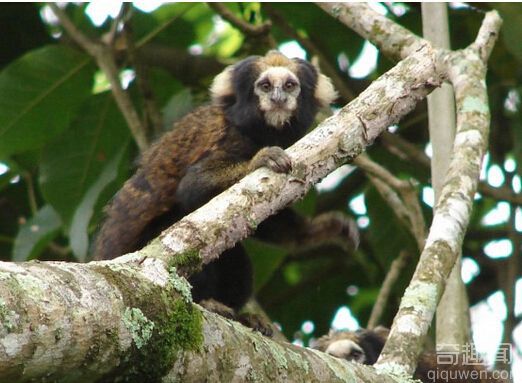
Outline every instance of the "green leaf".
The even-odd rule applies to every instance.
[[[193,100],[192,95],[189,89],[186,88],[172,96],[168,102],[162,110],[164,118],[164,126],[170,129],[174,123],[193,109]]]
[[[66,129],[80,104],[89,96],[91,89],[93,66],[88,64],[92,61],[88,56],[66,47],[51,45],[30,52],[12,63],[0,73],[0,156],[7,156],[11,154],[41,147],[59,133]]]
[[[313,216],[316,210],[317,201],[318,193],[316,189],[312,188],[305,196],[304,198],[294,203],[293,208],[298,212],[304,215],[309,216]]]
[[[48,243],[58,235],[61,227],[61,222],[60,218],[53,208],[49,205],[45,205],[30,219],[26,223],[22,225],[15,240],[13,252],[13,261],[25,261],[36,258],[44,250]]]
[[[285,258],[288,252],[284,248],[250,238],[242,242],[253,263],[253,268],[255,272],[254,281],[254,291],[259,291],[267,282],[272,276],[274,272]]]
[[[366,203],[369,218],[371,223],[369,229],[368,237],[381,266],[387,269],[393,260],[398,255],[400,251],[408,247],[414,251],[418,251],[414,244],[411,236],[408,231],[395,215],[387,203],[382,198],[373,186],[365,193]]]
[[[499,12],[503,20],[502,32],[501,34],[504,40],[507,49],[521,61],[522,59],[522,47],[520,43],[522,36],[522,32],[520,26],[522,23],[522,4],[518,3],[496,3],[494,6]]]
[[[40,184],[45,200],[54,207],[68,228],[73,216],[88,189],[94,183],[110,161],[128,141],[130,134],[122,117],[109,92],[91,97],[83,106],[71,126],[59,139],[44,148],[40,168]]]
[[[96,204],[105,188],[117,178],[121,161],[128,145],[125,145],[104,168],[102,173],[85,194],[83,199],[76,210],[74,214],[69,232],[70,242],[71,248],[76,257],[81,261],[85,261],[88,253],[89,243],[89,233],[88,229],[89,223],[94,213]]]

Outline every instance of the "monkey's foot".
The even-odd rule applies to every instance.
[[[249,313],[243,313],[239,314],[237,320],[244,325],[268,337],[273,337],[273,330],[272,325],[263,319],[260,315]]]
[[[346,215],[338,211],[330,211],[322,214],[312,219],[308,231],[309,239],[317,243],[331,241],[339,242],[343,247],[350,251],[354,251],[359,246],[359,231],[355,222]]]
[[[206,309],[223,317],[240,323],[247,327],[259,332],[264,335],[270,337],[273,335],[273,329],[270,323],[267,323],[262,317],[255,314],[247,313],[239,314],[229,307],[220,302],[213,299],[207,299],[199,302],[200,305]]]

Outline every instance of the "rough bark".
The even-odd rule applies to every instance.
[[[304,194],[315,183],[339,165],[356,156],[388,126],[395,123],[443,80],[436,70],[434,51],[423,49],[400,63],[374,83],[356,99],[287,151],[295,164],[291,175],[274,174],[265,169],[258,170],[169,229],[157,240],[139,252],[128,254],[112,261],[91,263],[86,265],[51,262],[32,262],[21,264],[2,264],[0,296],[3,321],[0,354],[0,380],[19,380],[51,376],[59,381],[73,376],[78,381],[90,381],[104,377],[109,380],[120,374],[151,374],[150,379],[165,378],[170,370],[186,379],[205,366],[198,364],[208,360],[207,369],[219,370],[220,377],[233,376],[242,365],[218,363],[223,360],[221,352],[234,352],[234,347],[245,349],[256,346],[261,351],[255,360],[272,356],[269,363],[252,363],[252,373],[264,380],[278,378],[299,381],[303,370],[323,381],[349,380],[358,371],[366,371],[356,379],[372,381],[372,371],[363,367],[353,368],[346,364],[303,350],[297,352],[291,345],[275,346],[269,352],[263,347],[271,341],[262,338],[257,344],[250,339],[254,335],[227,322],[219,328],[237,329],[231,332],[221,333],[213,323],[223,323],[210,314],[202,315],[200,309],[190,303],[185,283],[177,277],[174,266],[180,266],[186,274],[202,263],[211,261],[223,250],[248,234],[259,222]],[[313,359],[305,366],[298,356],[307,354]],[[226,341],[224,349],[209,346],[221,340]],[[319,360],[330,361],[322,366]]]
[[[444,290],[445,283],[461,250],[462,241],[469,222],[473,200],[477,187],[482,159],[487,147],[489,127],[489,112],[485,82],[486,62],[492,46],[483,36],[495,41],[502,21],[496,12],[489,12],[486,17],[475,43],[466,49],[448,54],[445,60],[448,66],[449,78],[455,89],[457,112],[457,131],[453,148],[453,154],[450,165],[439,200],[435,208],[435,213],[426,244],[411,282],[403,297],[388,340],[377,364],[381,371],[392,371],[410,374],[414,371],[417,358],[421,350],[424,337],[433,318],[436,306]]]
[[[455,134],[455,116],[454,93],[451,84],[444,84],[441,88],[436,90],[428,96],[428,108],[430,141],[432,145],[431,174],[432,186],[434,190],[435,202],[439,199],[444,180],[449,166]],[[461,253],[458,258],[448,279],[445,291],[438,305],[436,320],[436,335],[437,349],[444,349],[458,345],[469,344],[471,328],[469,313],[469,305],[465,287],[461,277]],[[424,36],[436,46],[445,49],[450,49],[450,41],[447,8],[446,3],[422,3],[423,32]]]
[[[446,55],[426,43],[375,82],[356,99],[287,151],[295,164],[291,175],[274,174],[265,169],[259,169],[170,228],[143,250],[110,261],[74,264],[56,262],[0,263],[0,381],[49,380],[76,381],[113,381],[116,377],[142,381],[196,381],[202,377],[211,381],[311,381],[382,382],[393,381],[385,375],[391,370],[402,375],[412,373],[422,338],[428,327],[446,278],[453,264],[467,224],[487,136],[488,113],[484,82],[485,64],[500,24],[497,14],[489,14],[475,44],[466,50]],[[406,114],[435,87],[440,85],[446,73],[445,63],[456,92],[459,117],[452,164],[417,272],[403,300],[380,364],[383,375],[371,368],[340,361],[319,353],[275,342],[207,312],[192,303],[188,284],[179,274],[186,275],[247,235],[261,221],[303,195],[315,183],[341,164],[355,157],[383,131]]]
[[[243,382],[251,379],[261,382],[275,381],[346,382],[394,382],[389,378],[379,376],[369,367],[345,362],[316,351],[274,341],[238,324],[206,311],[191,301],[189,284],[182,278],[178,277],[174,269],[168,271],[164,262],[153,258],[144,259],[137,252],[125,264],[117,261],[76,264],[57,262],[0,263],[0,288],[2,292],[0,311],[2,322],[0,345],[0,380],[4,382],[21,382],[38,380],[86,382],[101,381],[113,382],[117,376],[121,381],[210,382]]]
[[[165,259],[169,259],[185,273],[216,258],[221,252],[249,234],[260,222],[305,194],[309,188],[340,165],[354,158],[382,132],[411,110],[417,103],[442,82],[442,76],[436,66],[436,52],[427,47],[410,56],[373,83],[357,98],[321,124],[313,131],[287,150],[294,165],[290,175],[274,174],[266,169],[260,169],[246,177],[227,191],[210,201],[207,205],[185,217],[164,233],[154,244]],[[185,254],[180,263],[180,257],[174,254]]]

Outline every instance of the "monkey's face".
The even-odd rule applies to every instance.
[[[297,109],[298,103],[298,97],[301,90],[299,80],[295,74],[287,68],[276,66],[268,69],[261,73],[254,85],[254,92],[259,101],[259,108],[264,115],[265,120],[267,124],[280,130],[290,119]]]
[[[339,358],[364,364],[367,363],[366,355],[363,349],[354,341],[350,339],[339,339],[333,341],[329,344],[324,352],[333,356]]]
[[[332,330],[327,334],[315,340],[311,345],[311,347],[329,354],[336,357],[355,362],[372,365],[376,362],[383,348],[385,342],[388,336],[389,330],[381,325],[372,330],[360,329],[355,332],[347,331],[338,331]]]

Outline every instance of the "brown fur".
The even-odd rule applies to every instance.
[[[94,259],[110,259],[139,249],[185,215],[198,208],[253,170],[263,166],[280,173],[289,172],[292,164],[284,149],[302,137],[313,122],[318,108],[330,104],[336,92],[327,78],[319,73],[313,65],[301,59],[289,59],[277,52],[269,52],[265,57],[251,56],[228,68],[214,79],[211,89],[213,105],[200,107],[176,123],[172,131],[166,134],[144,154],[137,171],[124,185],[106,209],[106,219],[98,235],[94,248]],[[235,310],[239,309],[251,296],[253,288],[251,262],[240,243],[214,261],[204,266],[200,272],[191,275],[190,280],[194,302],[213,299]],[[256,233],[259,237],[269,238],[274,226],[281,225],[298,235],[314,231],[310,222],[288,210],[261,224]],[[271,90],[273,97],[262,102],[255,89],[261,68],[276,67]],[[288,119],[275,127],[273,117],[283,110],[289,113]],[[331,235],[344,235],[350,226],[343,223],[347,220],[334,219],[340,232]],[[282,87],[290,70],[298,88]]]
[[[224,140],[226,136],[226,126],[221,108],[214,106],[205,106],[194,111],[178,122],[171,131],[167,133],[145,153],[140,163],[140,167],[135,176],[128,180],[111,203],[106,209],[106,222],[97,238],[94,253],[96,259],[109,259],[135,250],[150,238],[142,239],[140,235],[147,224],[157,217],[170,211],[175,204],[177,188],[187,169],[212,152],[217,156],[224,155],[225,148],[219,145],[220,141]],[[172,212],[181,217],[184,213],[180,210]]]

